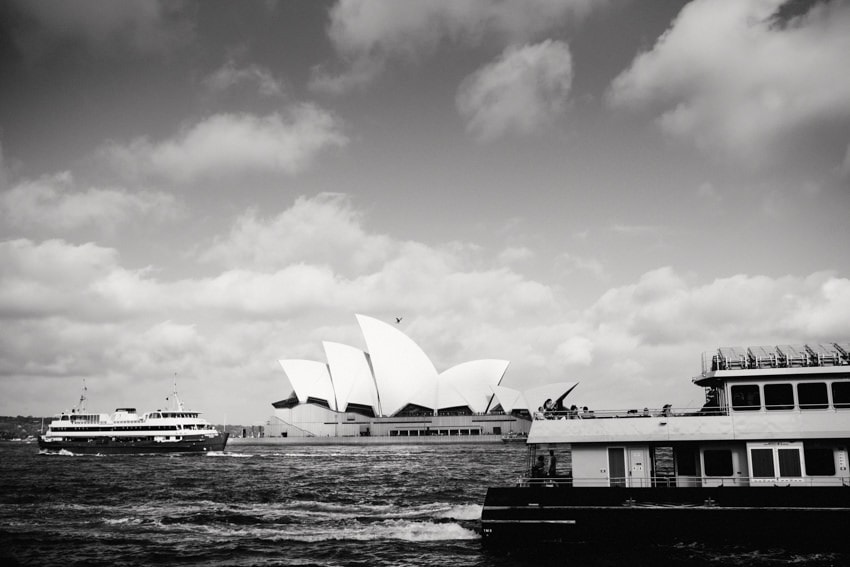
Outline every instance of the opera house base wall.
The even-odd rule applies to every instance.
[[[281,445],[304,446],[341,445],[364,446],[401,445],[444,445],[495,444],[504,445],[502,435],[482,435],[480,436],[441,436],[419,437],[286,437],[229,438],[228,449],[238,445],[259,445],[270,446]]]
[[[340,413],[315,404],[300,404],[294,407],[277,409],[265,427],[265,438],[385,438],[412,441],[433,438],[456,438],[463,442],[472,442],[477,438],[494,437],[510,434],[527,434],[531,424],[530,420],[502,414],[444,415],[427,414],[399,417],[369,417],[355,413]]]

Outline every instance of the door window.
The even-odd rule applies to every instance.
[[[753,478],[774,478],[775,474],[773,450],[769,448],[765,449],[751,449],[752,473]]]
[[[801,477],[802,473],[800,455],[800,450],[796,448],[780,448],[778,451],[778,457],[780,477]]]
[[[610,486],[615,486],[626,487],[625,448],[608,448],[609,472],[609,482]]]

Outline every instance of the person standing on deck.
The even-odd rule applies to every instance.
[[[553,478],[557,476],[557,458],[554,453],[554,450],[549,449],[549,459],[547,473],[547,477]]]

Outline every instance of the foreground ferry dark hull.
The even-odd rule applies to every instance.
[[[224,451],[230,433],[221,433],[214,437],[206,437],[195,439],[185,439],[178,441],[157,441],[152,439],[132,440],[115,440],[108,438],[75,439],[68,441],[45,441],[44,437],[39,438],[39,448],[45,452],[57,453],[64,450],[76,454],[146,454],[169,453],[204,453],[212,451]]]
[[[696,488],[542,487],[529,486],[489,488],[484,503],[481,522],[483,539],[490,545],[548,541],[571,542],[609,542],[619,544],[650,544],[704,541],[747,544],[778,544],[803,547],[807,544],[836,549],[850,548],[847,529],[850,524],[850,487],[810,487]]]
[[[529,400],[541,406],[529,430],[525,471],[515,486],[489,488],[482,509],[482,535],[489,543],[557,540],[569,542],[607,542],[618,546],[684,542],[736,544],[763,549],[765,545],[850,550],[847,528],[850,524],[850,342],[818,344],[739,347],[724,347],[703,355],[702,372],[691,381],[704,390],[705,402],[700,408],[675,408],[669,403],[653,408],[613,409],[565,408],[566,391],[558,400]]]

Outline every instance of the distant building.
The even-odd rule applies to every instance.
[[[433,364],[420,347],[396,327],[367,316],[356,315],[369,352],[334,342],[322,342],[327,362],[288,359],[279,361],[293,389],[286,399],[273,403],[276,412],[265,427],[265,436],[311,437],[392,436],[403,437],[433,435],[502,435],[528,432],[532,412],[547,399],[562,399],[576,384],[560,383],[522,392],[499,386],[510,361],[489,359],[465,362],[438,373]]]

